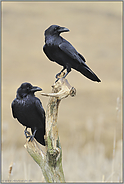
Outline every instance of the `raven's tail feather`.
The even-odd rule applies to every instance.
[[[79,68],[77,70],[85,76],[90,79],[94,81],[101,82],[101,81],[91,69],[86,65],[79,65]]]

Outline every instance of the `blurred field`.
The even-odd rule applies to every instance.
[[[62,34],[63,37],[70,41],[81,54],[86,58],[88,66],[95,72],[102,81],[101,83],[96,83],[89,80],[74,70],[69,74],[67,78],[70,84],[77,89],[77,94],[75,98],[69,97],[61,102],[59,109],[58,125],[60,138],[63,151],[63,165],[66,181],[71,182],[79,182],[122,181],[122,90],[122,2],[2,2],[2,93],[2,180],[7,182],[8,178],[8,172],[10,164],[13,163],[13,170],[12,175],[9,179],[13,182],[39,182],[44,180],[40,169],[28,154],[24,148],[25,138],[23,131],[24,127],[20,124],[12,117],[11,108],[11,101],[15,98],[17,89],[21,83],[27,81],[42,88],[44,92],[51,92],[51,86],[55,80],[55,75],[60,71],[62,67],[49,61],[43,52],[42,48],[44,44],[44,30],[52,24],[57,24],[69,28],[71,32]],[[43,103],[45,110],[49,99],[41,96],[39,92],[35,95],[40,98]],[[113,146],[115,142],[115,151]]]

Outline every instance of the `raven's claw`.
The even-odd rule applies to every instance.
[[[61,73],[60,71],[57,75],[56,73],[56,79],[58,79]]]
[[[31,141],[32,142],[34,138],[34,135],[30,135],[32,136],[28,136],[30,137],[28,141],[29,143]]]
[[[56,83],[60,78],[56,78],[58,79],[54,82]]]

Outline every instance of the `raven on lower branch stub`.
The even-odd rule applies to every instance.
[[[61,72],[56,75],[56,79],[66,68],[67,71],[63,78],[65,78],[71,70],[71,68],[72,68],[78,71],[86,77],[92,80],[93,81],[101,82],[101,81],[91,69],[87,66],[85,62],[86,62],[85,58],[79,53],[76,50],[70,43],[60,36],[60,33],[69,31],[70,30],[64,27],[61,27],[57,25],[52,25],[47,29],[45,31],[45,45],[43,46],[43,50],[46,55],[50,60],[55,62],[63,66],[63,68]]]
[[[24,132],[27,139],[30,136],[29,141],[32,141],[34,137],[39,143],[45,146],[45,142],[44,138],[45,132],[45,112],[42,106],[42,104],[40,100],[36,97],[35,97],[34,93],[37,91],[41,91],[42,89],[38,87],[34,86],[33,87],[30,83],[24,82],[26,83],[22,83],[20,87],[17,89],[17,93],[16,97],[11,104],[13,117],[18,119],[17,120],[24,126],[26,126],[26,128]],[[33,135],[28,136],[29,132],[27,130],[27,128],[31,128],[32,134]]]

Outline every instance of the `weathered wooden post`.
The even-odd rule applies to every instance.
[[[62,78],[56,82],[52,87],[52,93],[47,93],[49,94],[43,93],[41,93],[41,95],[50,97],[49,101],[48,102],[46,113],[46,133],[45,137],[46,145],[46,153],[45,153],[40,149],[39,148],[35,140],[34,139],[31,143],[27,141],[25,145],[24,146],[35,161],[40,167],[45,178],[46,182],[65,182],[65,180],[62,165],[62,151],[60,142],[59,137],[57,125],[58,107],[60,103],[61,100],[69,96],[74,96],[76,95],[76,91],[74,87],[71,87],[71,86],[66,79]]]

